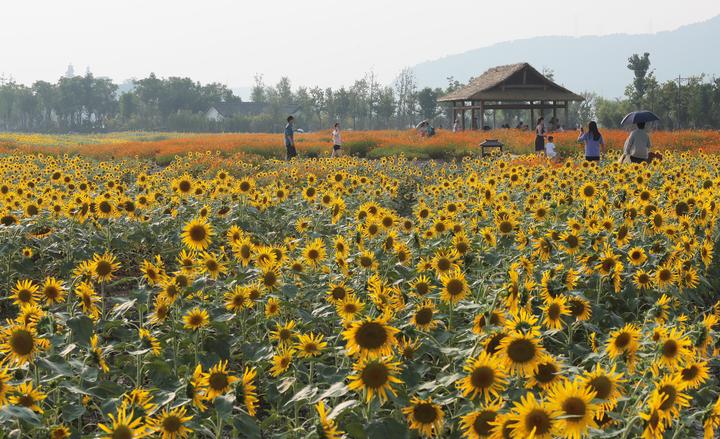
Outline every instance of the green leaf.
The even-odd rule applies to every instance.
[[[293,395],[293,396],[286,404],[286,406],[294,402],[300,401],[309,400],[318,393],[318,388],[310,384],[303,388],[299,391]]]
[[[85,315],[73,318],[67,321],[67,325],[71,330],[73,340],[78,343],[85,345],[89,345],[90,339],[93,333],[93,321]]]
[[[335,383],[318,397],[315,402],[328,398],[340,397],[348,393],[349,390],[344,381],[340,381]]]
[[[73,372],[70,366],[62,357],[55,355],[48,358],[38,358],[38,363],[41,367],[50,371],[56,375],[52,378],[61,377],[68,377],[73,375]]]
[[[374,438],[389,438],[398,439],[407,438],[409,433],[406,425],[392,418],[388,418],[380,420],[371,423],[366,427],[366,431],[369,437]]]
[[[85,406],[79,402],[69,404],[65,404],[62,408],[62,416],[63,420],[67,422],[71,422],[75,420],[80,418],[86,411]]]
[[[217,412],[221,415],[228,415],[232,412],[233,406],[235,399],[235,397],[231,395],[223,395],[215,398],[214,401],[214,405]]]
[[[8,421],[21,420],[28,423],[32,425],[39,425],[41,422],[40,418],[33,411],[28,408],[24,407],[9,405],[7,405],[0,410],[0,424]]]
[[[114,306],[112,309],[111,319],[118,319],[130,310],[133,309],[137,301],[136,299],[122,299],[122,301]]]
[[[333,419],[340,415],[346,410],[354,407],[360,404],[358,400],[348,400],[340,403],[336,405],[328,415],[328,419]]]

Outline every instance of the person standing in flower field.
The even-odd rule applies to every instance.
[[[640,163],[648,161],[649,157],[649,152],[652,144],[649,136],[645,130],[646,123],[641,122],[637,124],[637,128],[631,132],[624,145],[624,154],[627,155],[632,163]]]
[[[588,133],[585,132],[581,126],[580,131],[580,135],[577,142],[585,144],[585,157],[587,161],[599,161],[601,154],[605,154],[605,143],[598,129],[597,123],[594,121],[590,121],[588,128]]]
[[[540,117],[537,121],[536,128],[535,149],[535,153],[539,155],[545,153],[545,145],[544,147],[545,141],[546,131],[544,121],[544,117]]]
[[[291,160],[292,158],[297,157],[297,152],[295,147],[294,136],[294,126],[293,128],[294,116],[288,116],[287,120],[287,124],[285,128],[284,135],[285,144],[286,148],[286,160]]]
[[[336,122],[332,132],[333,148],[332,152],[331,157],[340,157],[341,153],[342,146],[342,142],[340,128],[340,124]]]

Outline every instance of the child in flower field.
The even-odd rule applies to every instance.
[[[555,150],[554,137],[549,135],[548,139],[548,143],[545,144],[545,153],[548,158],[552,161],[557,161],[559,158],[557,153]]]

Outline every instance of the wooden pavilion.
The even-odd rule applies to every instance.
[[[459,119],[461,129],[465,131],[466,123],[466,112],[470,113],[471,129],[485,128],[485,110],[530,110],[530,125],[534,124],[536,111],[544,117],[546,110],[552,110],[553,117],[557,120],[557,109],[564,109],[564,124],[567,124],[569,102],[585,100],[582,96],[574,93],[549,79],[527,63],[521,63],[491,68],[480,76],[474,79],[468,84],[438,99],[438,102],[450,104],[452,111],[453,122]],[[495,118],[495,111],[493,111],[493,121]]]

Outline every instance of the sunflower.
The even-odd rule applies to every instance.
[[[9,399],[10,403],[17,406],[24,407],[42,415],[44,412],[40,405],[44,399],[48,396],[38,388],[34,388],[31,381],[28,381],[17,386],[14,390],[14,394]]]
[[[324,337],[322,334],[315,334],[311,332],[310,333],[298,335],[298,340],[295,346],[299,358],[309,358],[319,356],[327,346],[327,342],[323,341]]]
[[[513,331],[501,340],[499,345],[500,357],[508,370],[512,373],[522,376],[528,376],[533,374],[544,355],[544,351],[540,343],[539,337],[533,333],[527,334],[517,331]]]
[[[195,307],[189,311],[184,315],[182,319],[184,323],[184,328],[194,331],[206,326],[210,323],[209,315],[207,311],[198,307]]]
[[[704,432],[704,439],[711,439],[715,437],[715,433],[716,429],[720,428],[720,398],[718,398],[713,405],[711,410],[703,424]]]
[[[622,374],[615,371],[615,366],[608,370],[606,370],[597,363],[595,369],[590,372],[585,373],[582,379],[586,387],[595,393],[595,397],[600,404],[599,411],[612,411],[617,403],[617,399],[622,396],[621,390],[621,386],[624,381]]]
[[[418,296],[423,297],[431,293],[435,288],[430,279],[426,276],[420,275],[410,283],[410,293]]]
[[[527,388],[539,387],[544,390],[551,388],[554,385],[565,380],[565,378],[561,372],[561,365],[552,355],[546,355],[538,364],[536,370],[528,378],[526,385]]]
[[[494,423],[498,417],[502,408],[503,404],[501,400],[497,400],[493,402],[483,405],[466,415],[462,416],[461,421],[461,426],[465,438],[470,439],[479,439],[490,438],[498,428]]]
[[[238,313],[244,309],[250,307],[252,302],[250,300],[248,296],[245,288],[241,286],[235,286],[232,290],[224,294],[225,302],[225,307],[228,311],[232,311]]]
[[[581,380],[577,380],[559,382],[550,389],[548,393],[549,402],[548,409],[559,413],[560,415],[556,422],[561,437],[572,439],[580,439],[588,435],[589,428],[597,428],[597,424],[594,420],[595,415],[599,407],[593,403],[593,399],[597,393],[588,388]]]
[[[199,257],[200,261],[199,262],[200,271],[209,275],[213,279],[217,279],[221,274],[225,274],[227,271],[227,267],[223,260],[215,254],[210,252],[202,252]]]
[[[242,400],[250,417],[255,417],[257,409],[258,401],[256,390],[255,380],[257,373],[255,368],[246,367],[242,376],[237,383],[235,392],[238,399],[242,399]]]
[[[144,328],[139,328],[138,333],[138,337],[144,349],[149,349],[152,354],[156,356],[160,355],[161,351],[161,347],[160,343],[156,337],[152,335],[150,331]]]
[[[577,254],[580,250],[584,243],[583,239],[575,230],[571,230],[564,233],[560,236],[561,240],[564,245],[564,249],[568,254],[573,255]]]
[[[94,363],[104,372],[109,372],[109,368],[104,358],[104,354],[102,349],[99,345],[99,339],[96,333],[90,339],[90,351],[91,357]]]
[[[410,406],[403,408],[402,412],[406,415],[410,428],[417,431],[423,437],[427,437],[440,436],[442,432],[444,423],[444,412],[440,406],[432,402],[432,398],[424,399],[415,396],[410,399]]]
[[[654,283],[654,279],[650,274],[645,271],[641,269],[636,272],[633,276],[633,282],[636,288],[640,290],[647,290],[651,288]]]
[[[184,248],[177,256],[176,260],[180,268],[181,272],[188,276],[192,276],[194,274],[196,266],[196,255],[193,251],[189,251]]]
[[[387,324],[387,320],[383,318],[378,318],[374,319],[369,317],[355,322],[346,330],[342,334],[346,341],[346,349],[349,356],[357,355],[361,358],[377,356],[388,356],[392,354],[392,349],[397,343],[396,335],[400,330]]]
[[[366,304],[354,295],[350,295],[341,302],[336,304],[336,311],[341,318],[346,322],[350,322],[354,321],[357,316],[362,312]]]
[[[260,279],[260,284],[265,288],[270,291],[272,291],[280,287],[281,283],[280,270],[280,266],[274,262],[272,263],[264,263],[260,265],[261,271]]]
[[[223,361],[222,360],[211,368],[208,371],[205,375],[205,380],[207,384],[206,394],[206,398],[211,401],[220,396],[228,392],[233,384],[239,380],[238,378],[229,374],[227,368],[228,362],[227,360]]]
[[[545,301],[545,306],[541,308],[544,312],[543,324],[548,328],[557,330],[562,329],[564,325],[561,317],[570,315],[570,310],[567,304],[567,299],[564,295],[560,294]]]
[[[455,249],[454,248],[447,250],[440,250],[435,253],[432,260],[432,266],[436,272],[437,276],[441,276],[454,270],[459,269],[458,261],[460,260],[460,253]]]
[[[663,401],[658,408],[662,413],[669,418],[674,419],[678,417],[682,409],[689,406],[691,397],[683,392],[686,388],[680,376],[676,375],[673,376],[665,376],[656,384],[651,396]]]
[[[639,415],[644,422],[642,439],[663,439],[665,431],[670,421],[660,408],[663,401],[657,395],[649,399],[646,404],[646,411],[641,412]]]
[[[114,273],[120,268],[120,264],[117,261],[115,256],[108,252],[106,252],[102,255],[94,254],[91,264],[91,269],[92,277],[100,282],[106,282],[112,280],[114,277]]]
[[[639,266],[643,264],[647,259],[647,255],[644,249],[640,247],[632,247],[628,252],[628,259],[630,263],[634,266]]]
[[[339,283],[330,283],[329,288],[326,295],[326,300],[331,303],[335,305],[343,302],[348,296],[352,294],[353,290],[347,286],[345,282],[341,282]]]
[[[212,237],[214,234],[212,227],[206,218],[195,218],[184,225],[181,235],[183,244],[191,250],[203,251],[208,248],[212,241]]]
[[[146,260],[143,260],[141,267],[141,272],[143,273],[143,277],[148,283],[148,285],[153,286],[159,284],[162,280],[164,276],[163,270],[163,266],[158,264],[158,265]],[[158,261],[162,263],[162,259]]]
[[[149,324],[157,324],[165,321],[170,312],[170,308],[172,304],[168,298],[159,295],[155,298],[153,310],[148,316]]]
[[[34,325],[13,324],[2,329],[0,336],[1,343],[0,346],[0,353],[4,353],[4,359],[13,363],[16,365],[21,366],[33,361],[35,356],[48,345],[47,340],[39,338]]]
[[[128,439],[137,439],[145,437],[151,434],[152,430],[143,424],[141,417],[135,417],[132,411],[129,415],[124,408],[119,408],[116,417],[109,413],[109,417],[112,423],[108,425],[101,423],[97,426],[108,435],[104,436],[100,439],[115,439],[119,438]]]
[[[281,311],[281,307],[279,299],[273,297],[269,297],[265,305],[265,317],[270,318],[277,317]]]
[[[166,408],[160,413],[148,421],[148,427],[156,433],[154,434],[159,434],[162,439],[181,439],[186,437],[193,431],[184,424],[192,420],[193,416],[187,416],[187,409],[184,407],[177,407],[171,410]]]
[[[568,306],[571,316],[575,317],[579,321],[585,321],[589,320],[592,315],[592,309],[591,305],[589,301],[581,297],[575,296],[571,296],[568,300]]]
[[[328,418],[327,409],[323,401],[319,401],[315,406],[317,412],[319,417],[320,423],[318,430],[319,437],[326,439],[340,439],[344,437],[344,433],[338,430],[333,420]]]
[[[277,377],[281,375],[286,372],[292,363],[293,356],[294,350],[290,348],[284,348],[280,347],[277,352],[271,359],[272,365],[270,369],[270,373],[273,377]]]
[[[655,283],[660,289],[664,289],[669,287],[673,285],[676,281],[676,277],[675,270],[668,264],[666,264],[661,266],[656,270],[654,278]]]
[[[71,434],[71,430],[67,427],[63,425],[58,425],[51,428],[49,432],[49,439],[65,439],[70,438]]]
[[[443,286],[443,287],[440,293],[440,298],[444,303],[455,304],[464,299],[470,290],[464,274],[459,268],[444,274],[439,278]]]
[[[10,299],[13,299],[13,303],[20,307],[31,306],[36,305],[39,298],[38,291],[39,287],[30,280],[26,279],[24,280],[18,280],[11,291]]]
[[[469,397],[473,399],[480,395],[486,402],[498,397],[503,392],[507,385],[507,374],[501,360],[495,356],[492,356],[486,352],[482,352],[475,358],[469,358],[466,363],[463,369],[467,375],[456,382],[457,387],[461,390],[464,397]]]
[[[375,254],[373,252],[366,250],[361,250],[360,255],[356,257],[356,262],[359,267],[364,270],[373,271],[377,269],[378,263],[375,258]]]
[[[8,394],[14,392],[15,387],[9,383],[14,378],[9,372],[9,366],[7,365],[2,369],[0,369],[0,408],[6,405],[8,401]]]
[[[434,303],[430,300],[425,300],[425,301],[417,305],[415,311],[410,317],[411,323],[419,329],[425,331],[429,331],[437,327],[438,323],[434,318],[436,311]]]
[[[297,323],[293,320],[290,320],[281,325],[280,323],[276,323],[276,329],[270,332],[270,339],[277,341],[279,345],[285,346],[289,346],[292,342],[292,340],[295,335],[294,329]]]
[[[688,389],[696,389],[709,379],[709,369],[706,361],[695,361],[688,364],[678,372],[681,378],[683,385]]]
[[[695,357],[695,353],[692,347],[692,342],[688,336],[675,328],[673,328],[666,332],[660,341],[658,348],[660,355],[654,363],[656,367],[666,366],[671,372],[681,368]]]
[[[541,401],[536,399],[534,394],[528,393],[521,397],[520,401],[514,403],[514,407],[509,416],[509,421],[513,423],[511,427],[513,438],[551,439],[558,433],[558,420],[559,412]]]
[[[633,356],[639,347],[638,343],[640,335],[640,329],[633,323],[627,324],[622,328],[612,331],[606,345],[606,350],[611,359],[619,358],[622,355]]]
[[[365,397],[366,402],[369,403],[375,395],[383,404],[387,399],[387,391],[395,395],[395,391],[392,386],[403,382],[396,376],[400,370],[400,363],[395,361],[390,357],[363,358],[353,365],[354,373],[348,377],[349,382],[348,386],[349,390],[362,391]]]
[[[201,411],[205,411],[207,407],[205,406],[204,402],[207,398],[208,376],[202,371],[202,367],[199,363],[195,369],[186,386],[186,397],[192,401],[194,406],[198,408]]]

